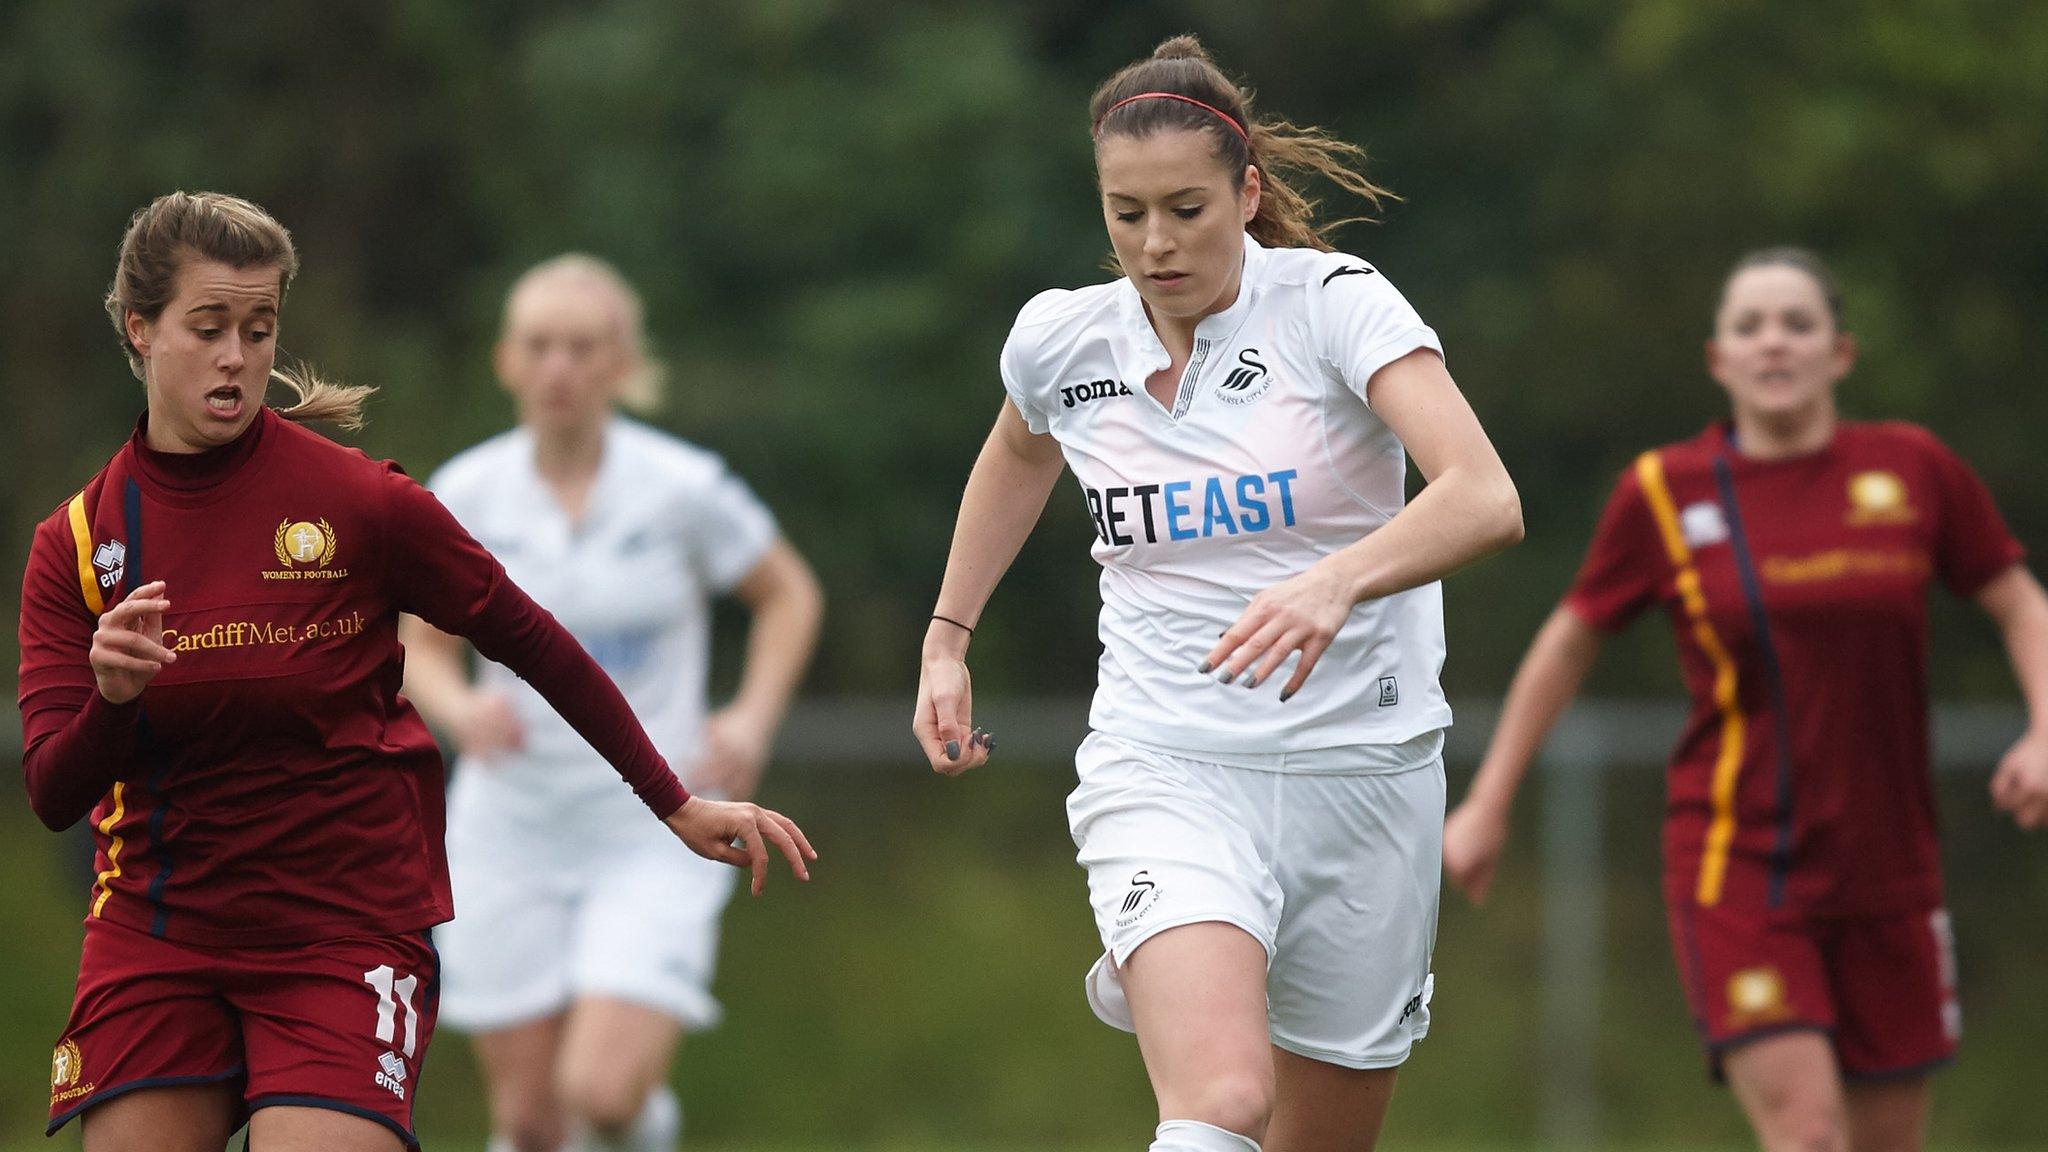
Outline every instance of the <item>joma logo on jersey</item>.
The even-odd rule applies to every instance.
[[[1120,381],[1104,379],[1079,385],[1063,386],[1059,389],[1064,407],[1070,409],[1087,401],[1133,395],[1132,391]]]
[[[338,548],[337,537],[333,528],[323,517],[315,522],[301,521],[293,522],[288,518],[279,524],[272,541],[274,554],[282,568],[261,573],[264,580],[340,579],[348,575],[348,569],[330,567]]]
[[[1257,357],[1261,354],[1254,347],[1240,351],[1238,358],[1238,366],[1232,369],[1218,386],[1218,398],[1227,405],[1240,406],[1251,404],[1263,396],[1270,386],[1273,379],[1266,367]]]
[[[111,589],[120,583],[125,573],[125,559],[127,550],[123,541],[109,540],[99,545],[93,553],[92,562],[97,572],[98,583],[103,590]]]

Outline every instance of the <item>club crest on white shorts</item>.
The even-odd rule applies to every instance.
[[[1157,905],[1160,895],[1160,889],[1148,870],[1140,870],[1132,876],[1129,890],[1124,899],[1114,923],[1119,928],[1127,928],[1140,922]]]

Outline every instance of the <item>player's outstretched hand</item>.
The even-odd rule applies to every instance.
[[[807,864],[818,856],[799,827],[792,821],[778,813],[747,802],[716,801],[693,795],[664,821],[691,850],[707,858],[751,870],[751,892],[758,896],[765,886],[769,865],[768,844],[773,844],[784,855],[797,879],[809,880]]]
[[[2015,743],[2002,759],[1991,781],[1990,788],[1995,807],[2010,814],[2021,829],[2030,830],[2048,827],[2048,736],[2029,734]]]
[[[1443,838],[1443,862],[1447,878],[1475,905],[1484,906],[1495,876],[1496,868],[1508,837],[1506,814],[1491,806],[1468,800],[1454,808],[1446,819]]]
[[[994,747],[994,737],[971,724],[972,704],[971,681],[965,661],[956,657],[928,655],[923,662],[912,729],[935,772],[953,777],[986,763]]]
[[[1293,674],[1278,696],[1284,702],[1299,690],[1357,603],[1334,570],[1321,563],[1258,594],[1198,666],[1201,674],[1214,674],[1220,682],[1252,689],[1271,680],[1291,653],[1300,651],[1300,659]]]
[[[99,692],[109,703],[124,704],[137,698],[163,666],[177,660],[176,653],[164,645],[164,614],[170,606],[164,581],[155,581],[136,588],[118,604],[101,615],[89,651],[89,660]]]

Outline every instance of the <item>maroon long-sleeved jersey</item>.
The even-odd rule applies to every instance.
[[[1910,423],[1843,423],[1819,452],[1790,459],[1758,461],[1736,452],[1726,425],[1643,455],[1618,483],[1566,604],[1601,630],[1615,630],[1649,606],[1662,604],[1672,625],[1693,710],[1670,764],[1664,834],[1668,899],[1704,905],[1842,915],[1921,911],[1941,903],[1941,882],[1928,763],[1927,592],[1936,579],[1958,597],[1971,597],[2023,557],[1980,479],[1932,434]]]
[[[396,467],[335,444],[264,409],[238,441],[202,454],[164,454],[146,447],[141,428],[86,488],[37,527],[22,590],[20,689],[28,796],[44,823],[62,829],[90,811],[99,854],[88,914],[190,944],[288,943],[426,928],[453,914],[443,843],[443,764],[424,722],[399,694],[404,660],[395,635],[399,612],[412,612],[524,676],[605,756],[658,816],[677,810],[688,796],[641,729],[621,695],[565,629],[508,580],[502,568],[431,496]],[[164,643],[177,653],[134,702],[114,706],[98,693],[87,658],[99,613],[153,579],[168,583]]]

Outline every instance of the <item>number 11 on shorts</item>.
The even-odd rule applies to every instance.
[[[391,965],[382,965],[363,974],[363,978],[378,997],[376,1035],[379,1042],[389,1045],[395,1041],[397,1012],[402,1007],[405,1014],[405,1034],[402,1050],[407,1059],[412,1057],[416,1047],[419,1019],[413,999],[418,983],[417,975],[397,976]]]

